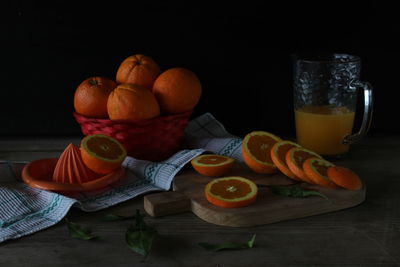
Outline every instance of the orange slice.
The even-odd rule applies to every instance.
[[[337,185],[350,190],[358,190],[362,188],[362,182],[359,176],[351,170],[347,168],[343,167],[336,166],[332,166],[327,169],[327,176]]]
[[[206,154],[195,157],[191,160],[191,164],[196,171],[201,174],[206,176],[215,177],[223,175],[229,171],[233,167],[235,160],[232,158],[226,156],[211,154]]]
[[[278,170],[271,158],[271,154],[270,150],[274,144],[281,140],[280,138],[270,133],[262,131],[253,131],[245,136],[242,143],[242,153],[243,159],[246,165],[255,172],[265,174],[269,174],[274,173]]]
[[[107,174],[112,172],[120,167],[127,154],[125,149],[121,143],[115,139],[111,137],[105,135],[99,134],[92,134],[94,135],[89,135],[83,138],[81,142],[81,153],[82,159],[86,166],[93,171],[100,174]]]
[[[303,164],[303,168],[304,172],[311,181],[316,184],[326,187],[334,188],[338,188],[338,186],[334,183],[331,180],[327,175],[327,169],[330,167],[334,166],[334,164],[330,162],[320,158],[310,158],[306,160],[305,160]]]
[[[303,181],[295,175],[289,168],[286,162],[285,158],[286,154],[291,148],[296,147],[301,147],[298,144],[290,141],[284,140],[283,140],[274,144],[274,145],[271,150],[271,157],[272,161],[279,170],[284,174],[290,178],[295,179],[293,180]]]
[[[236,176],[230,177],[217,178],[208,183],[205,187],[205,195],[207,200],[214,205],[225,208],[237,208],[247,206],[254,202],[256,199],[258,191],[258,188],[256,184],[250,180],[245,178]]]
[[[321,158],[321,156],[314,152],[301,147],[292,147],[286,154],[285,159],[288,166],[290,170],[291,171],[299,178],[304,181],[309,183],[313,183],[313,181],[309,179],[303,170],[303,164],[307,159],[312,158]]]

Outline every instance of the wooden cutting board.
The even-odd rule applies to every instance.
[[[333,189],[312,185],[305,184],[307,188],[315,189],[327,196],[329,200],[315,196],[304,198],[295,198],[273,194],[266,185],[287,185],[294,182],[282,174],[264,175],[254,173],[248,167],[243,164],[237,164],[226,176],[241,176],[252,180],[259,186],[259,190],[256,202],[247,207],[237,208],[223,208],[210,204],[206,199],[203,191],[206,184],[214,178],[202,176],[192,169],[184,170],[174,178],[173,185],[173,191],[152,194],[144,196],[144,207],[147,213],[154,217],[168,215],[186,211],[190,211],[205,221],[218,225],[238,227],[242,227],[260,225],[299,218],[336,211],[352,207],[361,203],[365,200],[366,192],[365,183],[361,190],[355,191],[343,189]]]

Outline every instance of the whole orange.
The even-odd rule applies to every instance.
[[[141,120],[148,119],[156,117],[160,115],[160,110],[159,105],[153,93],[148,89],[142,86],[135,84],[120,84],[113,90],[109,96],[107,104],[108,113],[110,120]]]
[[[202,91],[202,86],[196,74],[188,69],[182,68],[171,68],[160,74],[154,83],[152,90],[159,102],[161,111],[163,112],[172,114],[184,112],[191,110],[196,106],[200,99]]]
[[[107,105],[108,97],[111,92],[117,85],[115,82],[110,79],[103,77],[92,77],[83,81],[77,88],[74,95],[74,107],[76,112],[89,117],[104,118],[108,118]]]
[[[151,58],[147,56],[141,54],[137,54],[128,57],[122,62],[117,71],[116,78],[117,83],[127,83],[138,84],[143,86],[151,90],[152,87],[155,80],[161,72],[160,68],[156,62]]]

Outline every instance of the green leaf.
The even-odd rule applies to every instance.
[[[253,248],[255,241],[256,235],[254,234],[250,240],[248,242],[248,246],[249,248]]]
[[[254,234],[251,239],[247,242],[241,243],[243,242],[228,242],[220,244],[211,244],[204,242],[198,243],[198,245],[209,251],[213,251],[215,252],[223,250],[229,250],[236,249],[234,250],[241,249],[246,249],[253,248],[254,246],[256,235]]]
[[[318,196],[323,198],[327,200],[329,200],[329,198],[323,194],[315,190],[304,190],[303,193],[302,193],[304,197],[313,196]]]
[[[131,219],[135,218],[135,216],[124,216],[112,214],[108,214],[99,219],[102,221],[115,221]]]
[[[84,240],[101,239],[101,237],[97,236],[91,234],[91,230],[87,228],[84,228],[78,224],[73,222],[70,222],[66,217],[65,219],[71,237]]]
[[[139,210],[136,210],[135,221],[130,226],[127,230],[125,236],[126,242],[129,248],[135,252],[140,254],[146,257],[150,252],[154,237],[158,233],[155,229],[149,226],[145,223],[143,219],[144,215],[141,215]]]
[[[315,190],[310,190],[302,188],[300,185],[297,184],[289,186],[271,185],[268,186],[274,194],[282,195],[291,197],[304,198],[310,196],[318,196],[323,198],[329,201],[328,197],[321,193]]]

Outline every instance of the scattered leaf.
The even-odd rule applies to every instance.
[[[302,188],[299,184],[295,184],[295,185],[288,186],[274,185],[270,185],[268,186],[272,191],[275,194],[287,196],[291,197],[304,198],[310,196],[318,196],[323,198],[329,201],[328,197],[321,193],[315,190],[311,190]]]
[[[117,221],[122,220],[133,219],[136,217],[134,216],[124,216],[112,214],[108,214],[99,219],[102,221]]]
[[[146,257],[151,249],[152,243],[154,238],[157,233],[155,229],[149,226],[145,223],[143,219],[144,215],[141,215],[139,210],[136,210],[135,220],[126,231],[125,238],[129,248],[138,253]]]
[[[65,219],[69,232],[71,236],[71,237],[84,240],[101,239],[101,237],[97,236],[91,234],[91,230],[87,228],[84,228],[78,224],[73,222],[70,222],[66,217]]]
[[[253,248],[256,236],[255,233],[248,242],[228,242],[220,244],[211,244],[204,242],[202,242],[197,244],[209,251],[215,251],[213,252],[224,250],[242,249],[246,249]]]

